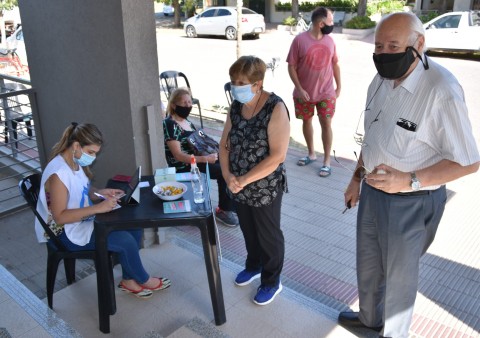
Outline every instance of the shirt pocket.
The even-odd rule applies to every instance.
[[[387,151],[391,154],[398,159],[403,159],[407,155],[413,151],[413,148],[418,136],[417,132],[408,130],[400,126],[396,125],[394,129],[388,145]]]

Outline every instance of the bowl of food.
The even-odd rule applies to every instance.
[[[180,198],[184,195],[187,190],[187,186],[181,182],[171,181],[165,181],[155,185],[152,190],[154,194],[163,200],[169,201],[176,200]]]

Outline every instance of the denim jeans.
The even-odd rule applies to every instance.
[[[142,229],[137,229],[135,230],[130,230],[114,231],[110,233],[107,240],[108,250],[113,252],[118,253],[122,271],[123,279],[127,280],[132,279],[141,284],[145,283],[150,278],[144,268],[139,255],[140,243],[143,233]],[[59,237],[59,238],[68,250],[74,251],[91,250],[95,250],[95,237],[93,232],[89,243],[84,246],[80,246],[73,243],[68,239],[64,231]]]

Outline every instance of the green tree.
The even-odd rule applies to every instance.
[[[178,0],[172,0],[172,5],[174,9],[174,27],[181,27],[181,13],[182,13],[180,5]]]
[[[364,16],[366,15],[367,5],[367,0],[359,0],[358,5],[357,15],[360,16]]]
[[[2,45],[5,45],[6,43],[5,21],[4,17],[5,11],[11,10],[15,7],[18,6],[18,0],[0,0],[0,19],[1,41]]]
[[[291,4],[292,6],[292,17],[296,19],[297,17],[298,19],[299,11],[299,4],[298,0],[292,0]]]
[[[180,5],[179,0],[153,0],[158,3],[162,3],[165,5],[170,5],[173,7],[174,11],[174,27],[178,27],[177,28],[181,27],[181,19],[182,9]]]

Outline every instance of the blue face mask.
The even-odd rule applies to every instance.
[[[74,155],[73,159],[77,164],[83,167],[88,166],[92,164],[96,158],[97,157],[84,153],[81,149],[82,154],[80,158],[78,160]]]
[[[246,84],[248,85],[239,86],[231,85],[231,90],[233,98],[238,101],[244,104],[249,102],[254,98],[255,94],[255,93],[252,92],[251,87],[252,89],[252,84]]]

